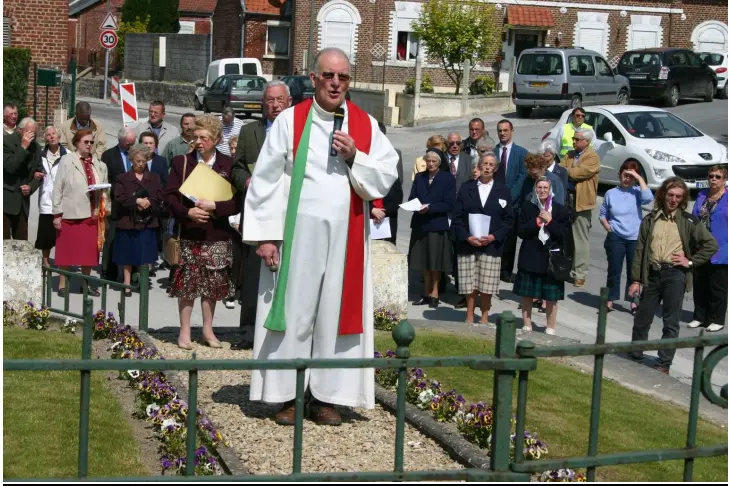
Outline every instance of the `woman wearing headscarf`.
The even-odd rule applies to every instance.
[[[80,266],[82,274],[89,275],[92,268],[98,265],[100,251],[103,246],[105,231],[105,219],[109,205],[108,197],[108,189],[98,190],[89,190],[89,186],[107,183],[107,166],[96,157],[94,150],[94,132],[90,129],[81,129],[76,132],[72,140],[75,151],[68,153],[61,158],[53,189],[52,212],[54,216],[53,224],[57,232],[55,259],[55,264],[63,269],[69,266]],[[61,276],[58,293],[62,296],[66,294],[65,279]],[[100,295],[98,289],[88,288],[88,294],[92,296]]]
[[[549,252],[562,249],[571,229],[569,210],[564,206],[553,202],[550,179],[543,176],[536,180],[530,201],[522,205],[518,226],[518,236],[523,239],[518,260],[518,271],[512,292],[522,297],[522,305],[523,331],[532,331],[531,315],[533,299],[544,299],[546,303],[547,325],[546,334],[555,334],[557,315],[557,301],[564,299],[564,282],[558,280],[548,273]]]
[[[427,171],[416,174],[408,200],[417,198],[423,205],[422,209],[413,215],[411,222],[411,238],[409,248],[409,269],[424,272],[425,291],[423,295],[414,305],[429,305],[432,309],[439,306],[439,283],[441,272],[450,273],[453,266],[452,245],[449,234],[449,221],[448,216],[453,210],[456,197],[456,179],[451,173],[440,169],[444,153],[437,149],[430,149],[424,156],[427,166]]]
[[[489,153],[480,157],[481,169],[478,180],[468,181],[463,184],[457,196],[452,224],[456,245],[459,294],[465,295],[467,304],[466,323],[473,324],[476,296],[480,293],[481,324],[487,324],[492,294],[498,293],[499,287],[503,244],[507,234],[513,226],[513,212],[510,189],[505,185],[494,181],[493,176],[499,164],[494,154]],[[489,231],[487,235],[473,235],[476,231],[470,224],[470,215],[484,215],[490,217]]]

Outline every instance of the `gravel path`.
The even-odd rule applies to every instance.
[[[248,371],[199,372],[199,406],[218,427],[231,448],[239,455],[248,471],[254,474],[289,474],[292,467],[293,427],[277,426],[272,418],[279,406],[248,401],[250,375]],[[373,410],[339,408],[344,423],[339,427],[319,426],[308,420],[304,420],[302,472],[343,472],[392,470],[394,463],[395,431],[395,417],[377,405]],[[406,424],[405,470],[462,469],[462,465],[453,460],[432,440]],[[224,349],[213,349],[194,343],[198,359],[248,359],[252,357],[252,351],[231,351],[229,343],[223,342]],[[152,338],[156,345],[166,359],[185,359],[191,357],[191,353],[180,349],[175,344]]]

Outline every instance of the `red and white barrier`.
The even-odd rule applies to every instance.
[[[118,105],[120,96],[119,93],[119,78],[115,76],[111,78],[111,95],[110,100],[112,104]]]
[[[137,122],[139,118],[136,99],[135,83],[120,83],[119,88],[121,100],[123,123],[125,127],[129,126]]]

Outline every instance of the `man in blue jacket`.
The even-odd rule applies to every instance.
[[[499,143],[495,149],[495,153],[500,163],[494,177],[495,181],[507,185],[510,189],[512,197],[514,214],[514,227],[505,240],[504,251],[502,256],[500,277],[502,281],[512,282],[512,274],[516,251],[517,236],[516,225],[518,220],[520,191],[527,173],[524,163],[525,158],[528,154],[528,150],[512,142],[514,130],[513,125],[509,120],[503,119],[497,123],[497,131]]]

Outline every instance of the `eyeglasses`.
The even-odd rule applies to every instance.
[[[82,140],[81,143],[89,145],[94,145],[94,141]]]
[[[282,105],[286,104],[286,98],[282,97],[278,97],[280,98],[273,98],[265,100],[265,104],[270,105]]]
[[[572,137],[572,140],[575,141],[580,141],[584,140],[584,139],[576,137]]]
[[[575,113],[574,118],[585,118],[585,115],[581,114],[576,114]]]
[[[720,174],[710,174],[709,176],[708,174],[708,179],[711,180],[719,180],[723,178],[724,177]]]
[[[349,74],[342,73],[328,72],[324,72],[320,73],[320,75],[323,79],[328,80],[333,80],[336,75],[340,81],[346,83],[350,81],[351,77]]]
[[[449,146],[456,145],[461,145],[462,142],[460,141],[449,141],[448,144]]]

